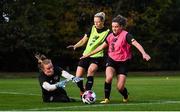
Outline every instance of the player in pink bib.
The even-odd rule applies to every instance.
[[[81,57],[81,59],[84,58],[88,57],[98,52],[107,47],[108,47],[108,56],[106,62],[106,78],[104,86],[104,89],[105,99],[99,103],[109,103],[110,101],[111,84],[112,84],[113,75],[116,74],[117,78],[117,90],[122,94],[123,98],[123,102],[127,102],[128,100],[128,92],[125,86],[126,78],[128,72],[128,68],[129,62],[132,57],[131,48],[132,45],[136,47],[140,52],[142,55],[143,59],[146,59],[144,60],[149,61],[151,58],[145,51],[143,47],[133,38],[131,34],[124,30],[124,28],[126,24],[126,18],[120,15],[117,15],[112,21],[112,29],[113,33],[109,34],[104,43],[100,46],[90,53]]]
[[[108,53],[109,57],[113,59],[115,61],[125,61],[129,59],[131,59],[132,55],[131,54],[131,46],[129,42],[127,42],[126,37],[131,35],[129,34],[128,33],[128,32],[124,30],[123,30],[117,35],[116,35],[113,33],[110,34],[106,40],[106,43],[111,46],[108,47]],[[132,37],[127,37],[130,38],[132,39]]]

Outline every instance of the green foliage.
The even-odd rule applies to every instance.
[[[118,8],[117,7],[114,9],[116,13],[119,12],[128,17],[128,24],[127,28],[134,36],[136,40],[141,43],[147,52],[151,55],[152,59],[149,63],[145,64],[143,60],[142,61],[141,56],[137,50],[134,50],[134,56],[133,63],[137,63],[131,66],[132,69],[141,69],[141,70],[146,68],[150,69],[154,68],[159,70],[164,69],[172,70],[179,69],[179,65],[180,55],[178,51],[180,50],[177,46],[180,44],[178,44],[179,38],[179,22],[177,22],[177,19],[179,19],[179,9],[178,11],[180,5],[178,0],[157,0],[153,1],[151,0],[147,0],[139,2],[139,0],[123,0],[125,1],[121,1],[117,2]],[[127,3],[129,4],[125,5],[123,5]]]
[[[1,0],[0,19],[0,61],[2,62],[0,65],[0,70],[10,71],[11,70],[22,70],[21,67],[28,67],[23,70],[34,70],[35,61],[34,60],[33,53],[38,51],[47,55],[53,59],[59,61],[68,66],[76,66],[76,62],[81,55],[83,49],[79,49],[76,51],[66,49],[66,45],[74,44],[80,40],[84,33],[88,31],[93,22],[93,18],[94,14],[100,11],[104,11],[106,14],[106,24],[110,29],[112,18],[118,14],[122,14],[128,18],[128,23],[127,28],[144,47],[147,52],[151,55],[152,59],[151,63],[145,64],[143,61],[137,50],[135,49],[133,63],[130,68],[137,69],[180,69],[179,38],[179,23],[180,15],[179,11],[180,2],[177,0],[146,0],[139,2],[139,0],[102,0],[104,1],[96,0],[48,0]],[[6,14],[9,18],[9,22],[5,22],[2,14]]]

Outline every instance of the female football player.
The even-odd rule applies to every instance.
[[[112,29],[113,33],[109,34],[104,43],[100,46],[90,53],[86,54],[79,59],[82,59],[88,57],[98,52],[107,47],[108,47],[108,57],[106,63],[106,78],[104,86],[104,89],[105,99],[99,103],[109,103],[110,101],[111,84],[112,84],[113,75],[116,74],[117,78],[117,82],[116,87],[117,85],[117,90],[122,94],[123,98],[123,102],[127,102],[128,100],[128,92],[126,87],[125,86],[126,78],[128,71],[128,65],[132,57],[131,48],[132,45],[136,47],[140,52],[142,55],[143,59],[146,59],[144,60],[149,61],[151,57],[145,52],[143,48],[132,36],[132,35],[127,32],[124,28],[126,24],[126,18],[120,15],[119,15],[113,19],[112,22]]]
[[[42,91],[42,98],[44,102],[68,102],[73,101],[75,100],[68,97],[66,92],[63,88],[65,87],[67,81],[72,80],[72,81],[77,83],[79,81],[83,79],[81,79],[76,77],[70,74],[61,68],[59,67],[54,67],[51,60],[47,58],[43,55],[38,54],[34,56],[36,57],[38,61],[38,65],[40,74],[39,77],[39,81]],[[67,79],[62,81],[59,82],[60,78],[60,76],[61,76],[62,76]]]
[[[71,45],[66,48],[73,48],[74,50],[86,44],[87,42],[86,48],[83,53],[83,55],[87,54],[94,50],[95,49],[104,42],[105,39],[109,33],[109,29],[108,28],[104,26],[105,18],[105,14],[104,12],[100,12],[94,15],[94,24],[91,29],[91,31],[84,35],[84,36],[79,42],[74,45]],[[80,89],[80,96],[82,96],[82,92],[83,94],[85,90],[91,90],[93,85],[94,79],[94,75],[98,68],[99,64],[101,64],[103,60],[104,55],[103,51],[99,51],[101,52],[96,53],[93,55],[85,59],[81,59],[78,64],[78,66],[76,72],[76,77],[82,77],[86,69],[87,71],[87,81],[85,87],[83,85],[83,81],[78,82],[77,84]]]

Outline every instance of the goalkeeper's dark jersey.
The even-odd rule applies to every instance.
[[[39,81],[42,91],[42,97],[44,102],[56,102],[61,101],[65,102],[69,101],[69,99],[67,95],[65,90],[62,88],[57,88],[57,89],[53,91],[49,91],[45,90],[42,86],[44,82],[48,82],[50,84],[57,84],[55,83],[59,82],[61,74],[62,74],[62,69],[58,67],[54,67],[54,74],[52,76],[48,76],[46,75],[41,71],[40,70]]]

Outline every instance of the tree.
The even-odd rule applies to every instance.
[[[104,1],[96,0],[32,0],[1,0],[0,3],[0,51],[0,70],[7,71],[26,71],[35,70],[36,66],[36,61],[33,55],[36,52],[40,52],[45,54],[56,62],[60,63],[65,66],[70,66],[75,68],[78,60],[82,53],[83,48],[76,51],[66,49],[66,45],[77,43],[93,23],[93,17],[95,13],[102,11],[106,13],[106,23],[109,28],[111,28],[111,19],[119,13],[128,18],[127,30],[133,34],[135,38],[142,44],[147,52],[151,54],[152,58],[151,63],[145,64],[140,58],[139,53],[136,49],[134,53],[135,57],[133,60],[134,64],[130,65],[132,69],[151,69],[155,70],[160,69],[176,70],[180,68],[180,59],[179,34],[180,2],[177,0],[146,0],[142,1],[138,0],[102,0]]]

